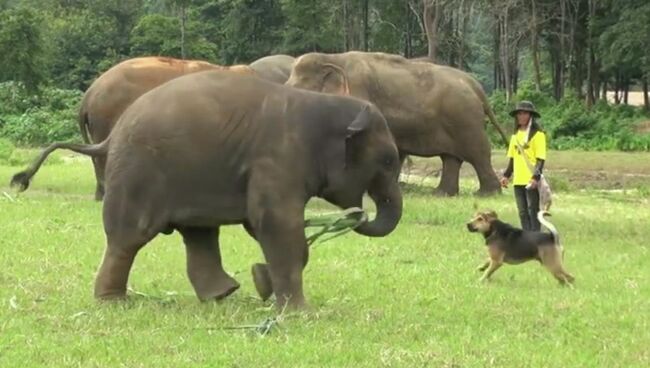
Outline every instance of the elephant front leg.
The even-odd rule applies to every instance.
[[[439,185],[436,189],[436,194],[447,196],[454,196],[459,194],[459,177],[462,160],[454,156],[446,154],[441,155],[442,165],[442,172]]]
[[[253,275],[257,290],[263,298],[269,296],[271,291],[275,294],[277,308],[282,309],[286,306],[293,308],[300,308],[305,306],[302,273],[308,259],[308,249],[304,233],[303,211],[284,211],[281,207],[272,209],[261,209],[260,214],[252,221],[255,233],[262,248],[267,264],[256,264],[253,268]]]
[[[191,228],[184,228],[179,230],[183,237],[186,246],[187,260],[187,273],[191,283],[199,299],[203,301],[213,299],[223,299],[237,290],[240,286],[238,282],[226,273],[223,268],[218,241],[219,229]]]

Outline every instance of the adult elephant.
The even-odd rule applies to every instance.
[[[162,57],[140,57],[123,61],[109,69],[97,78],[86,91],[83,97],[79,114],[79,126],[84,143],[101,142],[107,138],[121,115],[137,98],[152,89],[168,81],[181,76],[193,73],[210,70],[228,70],[239,73],[255,74],[247,65],[239,65],[228,67],[221,66],[198,60],[184,60]],[[95,200],[102,200],[104,193],[104,174],[106,162],[103,157],[94,157],[93,162],[97,182],[95,196]]]
[[[480,182],[479,194],[499,193],[501,189],[496,175],[491,165],[491,146],[484,127],[486,115],[499,131],[507,144],[507,137],[496,121],[485,94],[479,83],[468,74],[457,69],[420,61],[411,61],[400,56],[382,53],[348,52],[337,54],[309,53],[298,58],[295,62],[287,85],[310,90],[354,96],[373,102],[383,113],[395,138],[402,160],[408,155],[428,157],[441,156],[443,164],[443,172],[437,192],[446,195],[456,195],[459,190],[459,173],[462,162],[467,161],[475,168]]]
[[[401,218],[402,198],[398,182],[400,167],[398,151],[384,117],[373,104],[359,99],[304,91],[280,85],[254,77],[225,72],[204,72],[177,78],[143,95],[125,111],[109,138],[99,144],[89,145],[55,143],[42,152],[29,169],[14,176],[12,184],[25,188],[49,153],[59,148],[66,148],[89,156],[107,158],[103,221],[108,245],[96,279],[95,294],[98,298],[125,297],[128,274],[138,250],[158,234],[177,230],[182,234],[187,250],[187,272],[197,295],[201,300],[226,297],[240,286],[222,267],[218,238],[220,225],[246,224],[261,246],[267,262],[271,288],[281,308],[287,301],[292,307],[304,304],[302,273],[309,257],[304,228],[304,212],[307,201],[314,196],[322,198],[342,208],[361,207],[363,194],[367,193],[375,202],[377,210],[374,220],[362,223],[355,231],[366,236],[386,236],[394,230]]]
[[[277,83],[284,84],[287,80],[291,72],[293,62],[295,61],[295,58],[291,56],[282,54],[272,55],[261,58],[248,65],[257,73],[257,75],[263,78]]]

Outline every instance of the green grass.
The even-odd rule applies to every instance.
[[[441,199],[428,196],[425,189],[406,193],[403,221],[389,237],[370,239],[351,233],[314,247],[305,274],[305,292],[311,307],[307,312],[284,315],[279,325],[264,337],[250,330],[230,330],[224,328],[257,323],[276,314],[272,305],[257,299],[249,272],[250,265],[262,259],[260,248],[238,227],[224,227],[221,239],[226,268],[243,284],[240,290],[220,303],[200,303],[195,297],[185,274],[184,249],[179,235],[159,236],[139,253],[128,285],[136,292],[128,302],[103,304],[92,298],[94,275],[105,247],[100,204],[92,201],[94,181],[89,160],[64,161],[44,167],[27,192],[17,195],[5,186],[11,176],[23,167],[0,166],[0,367],[203,367],[494,367],[647,367],[650,363],[650,255],[648,251],[650,207],[644,194],[569,191],[556,194],[552,220],[562,233],[566,254],[566,268],[577,277],[575,289],[562,288],[536,263],[501,268],[489,284],[479,284],[475,268],[486,255],[480,236],[466,232],[464,225],[476,200],[482,208],[495,208],[506,221],[518,223],[511,191],[495,198],[477,199],[470,195],[477,184],[465,178],[460,198]],[[311,211],[328,207],[314,202]]]

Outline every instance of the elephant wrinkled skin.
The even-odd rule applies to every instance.
[[[476,170],[480,184],[479,194],[499,193],[501,189],[496,175],[491,165],[491,147],[484,125],[486,114],[497,128],[507,144],[507,138],[496,121],[485,94],[479,83],[467,73],[450,67],[437,65],[424,61],[414,61],[392,54],[355,52],[336,54],[308,53],[296,59],[289,79],[286,84],[294,87],[328,93],[356,96],[374,103],[384,115],[395,138],[402,160],[408,155],[428,157],[441,156],[443,163],[443,171],[438,192],[445,195],[457,195],[459,188],[459,170],[463,161],[469,162]]]
[[[107,241],[106,251],[96,279],[95,294],[98,298],[124,297],[129,272],[137,252],[159,233],[170,233],[175,229],[182,234],[187,252],[187,273],[198,297],[203,300],[226,297],[240,286],[222,267],[218,237],[220,225],[244,224],[260,244],[268,265],[268,278],[280,308],[286,303],[298,307],[304,304],[302,273],[309,257],[304,228],[304,211],[307,201],[316,195],[342,208],[361,207],[363,195],[367,193],[376,204],[377,212],[374,219],[361,224],[355,231],[366,236],[386,236],[394,230],[401,218],[402,199],[398,181],[400,166],[398,151],[384,117],[372,103],[355,98],[310,92],[272,83],[255,77],[219,71],[192,74],[175,79],[143,95],[125,111],[109,138],[99,144],[91,145],[56,143],[45,149],[28,169],[14,176],[12,183],[25,189],[48,154],[61,147],[94,157],[106,157],[106,192],[103,205],[103,220]]]
[[[254,74],[253,70],[245,65],[237,65],[229,67],[221,66],[198,60],[182,60],[164,57],[140,57],[126,60],[112,67],[97,78],[86,91],[83,97],[79,114],[79,126],[84,143],[101,142],[108,137],[123,112],[139,97],[150,90],[168,81],[181,76],[193,73],[210,70],[228,70],[239,73]],[[104,192],[104,173],[106,164],[103,158],[97,157],[93,161],[97,183],[95,199],[102,200]]]

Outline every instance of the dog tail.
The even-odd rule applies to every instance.
[[[537,213],[537,217],[538,221],[548,229],[552,235],[554,240],[554,243],[559,246],[560,246],[560,237],[559,233],[557,229],[552,223],[547,220],[546,220],[545,216],[551,216],[551,214],[547,211],[542,210]]]

